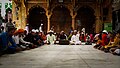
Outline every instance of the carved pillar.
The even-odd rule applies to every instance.
[[[100,21],[100,17],[98,15],[96,18],[96,28],[95,32],[98,33],[102,30],[102,25]]]
[[[48,23],[47,24],[47,33],[50,29],[50,20],[51,14],[50,16],[48,10],[46,14]]]
[[[78,13],[76,13],[72,11],[71,15],[72,19],[72,26],[74,30],[75,28],[75,18],[77,14]]]
[[[13,21],[16,21],[16,6],[14,1],[12,1],[12,17]]]
[[[22,7],[21,10],[22,8],[21,14],[22,12],[22,16],[21,19],[22,17],[21,21],[22,19],[21,24],[21,28],[23,28],[24,29],[26,25],[26,9],[23,5]]]
[[[47,32],[50,31],[50,20],[52,13],[50,9],[48,9],[46,10],[47,22],[48,20],[47,27]],[[49,8],[49,7],[48,6],[48,8]]]
[[[110,5],[109,8],[109,13],[107,14],[109,14],[108,18],[109,18],[108,22],[112,22],[112,5]]]
[[[48,15],[47,17],[48,21],[47,28],[48,26],[47,31],[47,33],[50,29],[50,19],[51,15]]]
[[[95,32],[98,33],[101,31],[102,31],[102,21],[100,19],[100,5],[97,5],[96,8],[96,13],[95,11],[96,19],[96,25]]]
[[[18,4],[17,0],[13,0],[15,1],[12,1],[12,20],[16,22],[15,25],[16,23],[16,28],[19,29],[21,25],[19,20],[21,19],[19,19],[20,15],[20,6],[18,6]]]
[[[21,28],[22,28],[22,7],[20,5],[19,10],[18,17],[19,15],[18,20],[20,26],[18,27]]]
[[[75,18],[76,17],[72,16],[72,26],[74,30],[75,28]]]
[[[27,19],[26,10],[26,6],[24,2],[24,0],[22,0],[22,3],[21,1],[22,4],[21,5],[22,9],[21,7],[22,11],[21,9],[22,16],[21,27],[21,28],[25,29],[26,25],[26,17]]]

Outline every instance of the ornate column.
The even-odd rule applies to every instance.
[[[96,23],[95,32],[98,33],[102,30],[102,25],[100,21],[100,17],[98,15],[96,18]]]
[[[47,10],[46,13],[48,23],[47,24],[47,33],[50,29],[50,19],[52,14],[50,10]]]
[[[102,23],[100,19],[100,5],[98,3],[96,6],[95,17],[96,15],[96,21],[95,25],[96,23],[95,32],[98,33],[101,31],[102,31]]]
[[[22,25],[21,23],[22,17],[21,19],[22,16],[21,7],[22,9],[21,5],[21,1],[13,0],[12,3],[12,15],[13,21],[17,22],[15,23],[17,28],[20,29]]]
[[[13,21],[16,21],[16,16],[17,18],[16,14],[17,16],[16,11],[16,6],[14,1],[12,1],[12,17]]]
[[[72,26],[74,30],[75,28],[75,16],[72,16]]]
[[[74,30],[75,28],[75,18],[77,14],[76,12],[72,11],[70,15],[71,15],[72,19],[72,26],[71,26]]]
[[[26,23],[26,16],[27,18],[26,13],[26,7],[24,1],[22,1],[21,8],[21,17],[22,15],[21,20],[22,20],[21,23],[21,28],[24,29],[25,29]]]
[[[47,31],[47,33],[50,29],[50,19],[51,15],[48,15],[47,17],[48,21],[47,28],[48,26]]]
[[[15,21],[16,27],[18,29],[19,29],[21,25],[20,26],[19,18],[19,13],[20,15],[19,11],[20,13],[20,8],[17,0],[13,0],[12,3],[12,20]]]
[[[112,23],[112,5],[110,5],[109,7],[109,11],[108,15],[109,13],[108,18],[109,18],[108,22]]]

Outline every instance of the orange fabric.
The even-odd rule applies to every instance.
[[[15,35],[18,34],[17,29],[13,34]]]
[[[18,29],[17,31],[18,33],[22,33],[26,30],[22,29]]]

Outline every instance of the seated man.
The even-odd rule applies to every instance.
[[[116,39],[110,48],[110,52],[113,54],[119,54],[120,56],[120,30],[119,30],[116,35]]]
[[[0,34],[0,40],[1,38],[0,43],[0,51],[7,53],[15,53],[17,51],[21,51],[21,48],[18,47],[14,41],[12,37],[13,34],[16,29],[13,25],[9,24],[11,25],[8,24],[7,29],[7,31]]]
[[[114,55],[120,55],[120,42],[118,46],[117,44],[117,47],[113,48],[110,49],[110,52]]]
[[[36,30],[34,29],[32,29],[30,33],[29,32],[27,36],[26,34],[26,38],[25,36],[24,41],[29,42],[29,46],[31,46],[28,48],[32,49],[35,48],[39,46],[38,39],[36,37]]]
[[[71,38],[70,44],[75,45],[80,45],[81,43],[80,39],[78,38],[80,38],[78,34],[77,36],[77,30],[74,30],[74,33],[72,37]]]
[[[34,45],[30,42],[28,42],[24,40],[25,34],[24,35],[25,30],[21,29],[20,29],[16,32],[20,33],[17,35],[19,36],[18,40],[19,38],[19,43],[20,47],[24,49],[24,48],[27,49],[32,48],[32,45]]]
[[[63,32],[65,31],[61,31],[60,34],[60,38],[59,36],[60,40],[67,40],[67,37],[65,33]]]
[[[104,50],[105,52],[109,52],[109,49],[114,46],[115,43],[113,43],[117,41],[117,37],[115,37],[115,34],[111,33],[108,34],[108,35],[110,39],[108,45],[106,45],[104,46]]]
[[[90,35],[89,36],[87,32],[86,34],[86,43],[84,44],[88,45],[92,45],[92,44],[91,40]]]
[[[108,34],[107,30],[103,30],[102,33],[102,44],[100,48],[99,49],[103,51],[104,51],[104,48],[107,44],[108,46]]]
[[[62,45],[69,45],[69,40],[68,42],[67,36],[64,31],[61,31],[58,39],[59,40],[59,44]]]
[[[53,31],[50,30],[47,36],[47,44],[54,44],[56,40],[56,38],[54,34],[53,35]]]

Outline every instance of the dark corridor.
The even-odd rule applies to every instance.
[[[39,29],[40,25],[43,24],[43,28],[42,29],[45,33],[47,30],[47,18],[46,13],[44,9],[40,7],[34,7],[29,10],[29,14],[28,19],[29,27],[33,29]]]

